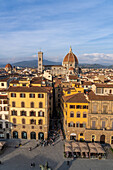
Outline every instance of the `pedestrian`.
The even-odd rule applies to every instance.
[[[67,165],[69,166],[69,161],[67,161]]]
[[[30,152],[32,148],[30,146],[29,150]]]
[[[1,160],[0,163],[1,164],[2,164]]]

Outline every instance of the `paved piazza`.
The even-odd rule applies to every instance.
[[[0,165],[0,170],[28,170],[32,169],[36,170],[40,169],[39,166],[39,164],[45,164],[46,161],[48,161],[50,167],[54,170],[98,170],[113,170],[113,159],[99,160],[80,159],[74,160],[70,160],[70,165],[69,167],[66,163],[66,159],[63,157],[64,147],[64,142],[62,141],[57,141],[54,146],[50,146],[44,147],[38,146],[40,147],[35,148],[37,143],[36,141],[22,141],[22,145],[23,144],[25,145],[18,148],[14,148],[16,147],[14,146],[20,142],[16,140],[11,140],[9,141],[8,142],[8,146],[0,156],[0,160],[2,161],[2,165]],[[31,169],[30,164],[33,162],[35,162],[35,167],[32,167]],[[32,151],[29,151],[29,147],[33,147]]]

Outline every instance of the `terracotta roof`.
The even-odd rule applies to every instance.
[[[0,95],[0,99],[7,99],[7,95]]]
[[[64,101],[70,103],[89,103],[84,94],[82,93],[78,93],[76,94],[67,96],[63,96]]]
[[[15,84],[16,83],[20,83],[18,82],[20,81],[15,79],[10,82],[11,83]]]
[[[77,79],[79,77],[76,75],[69,75],[69,79]]]
[[[6,82],[10,79],[8,78],[2,78],[4,79],[0,79],[0,82]]]
[[[83,85],[92,85],[94,83],[90,82],[83,82]]]
[[[102,88],[100,87],[105,88],[113,88],[113,84],[95,84],[96,87],[99,87]]]
[[[92,91],[88,93],[90,94],[88,95],[89,99],[90,100],[103,101],[113,101],[113,95],[97,95]]]
[[[35,86],[33,87],[9,87],[7,91],[12,92],[42,92],[46,93],[49,92],[50,88],[42,87]]]

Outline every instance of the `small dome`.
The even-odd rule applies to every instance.
[[[64,64],[70,62],[74,62],[78,64],[78,60],[75,54],[73,53],[71,47],[69,53],[65,56],[63,62]]]
[[[11,64],[8,63],[5,67],[6,68],[8,68],[12,69],[12,68]]]

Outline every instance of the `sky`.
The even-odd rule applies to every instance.
[[[77,56],[80,63],[84,63],[113,64],[113,0],[49,0],[0,0],[0,63],[6,63],[8,62],[13,63],[19,61],[30,60],[37,59],[38,55],[38,51],[43,51],[44,55],[44,59],[55,61],[62,61],[64,57],[69,51],[71,45],[73,53]]]

